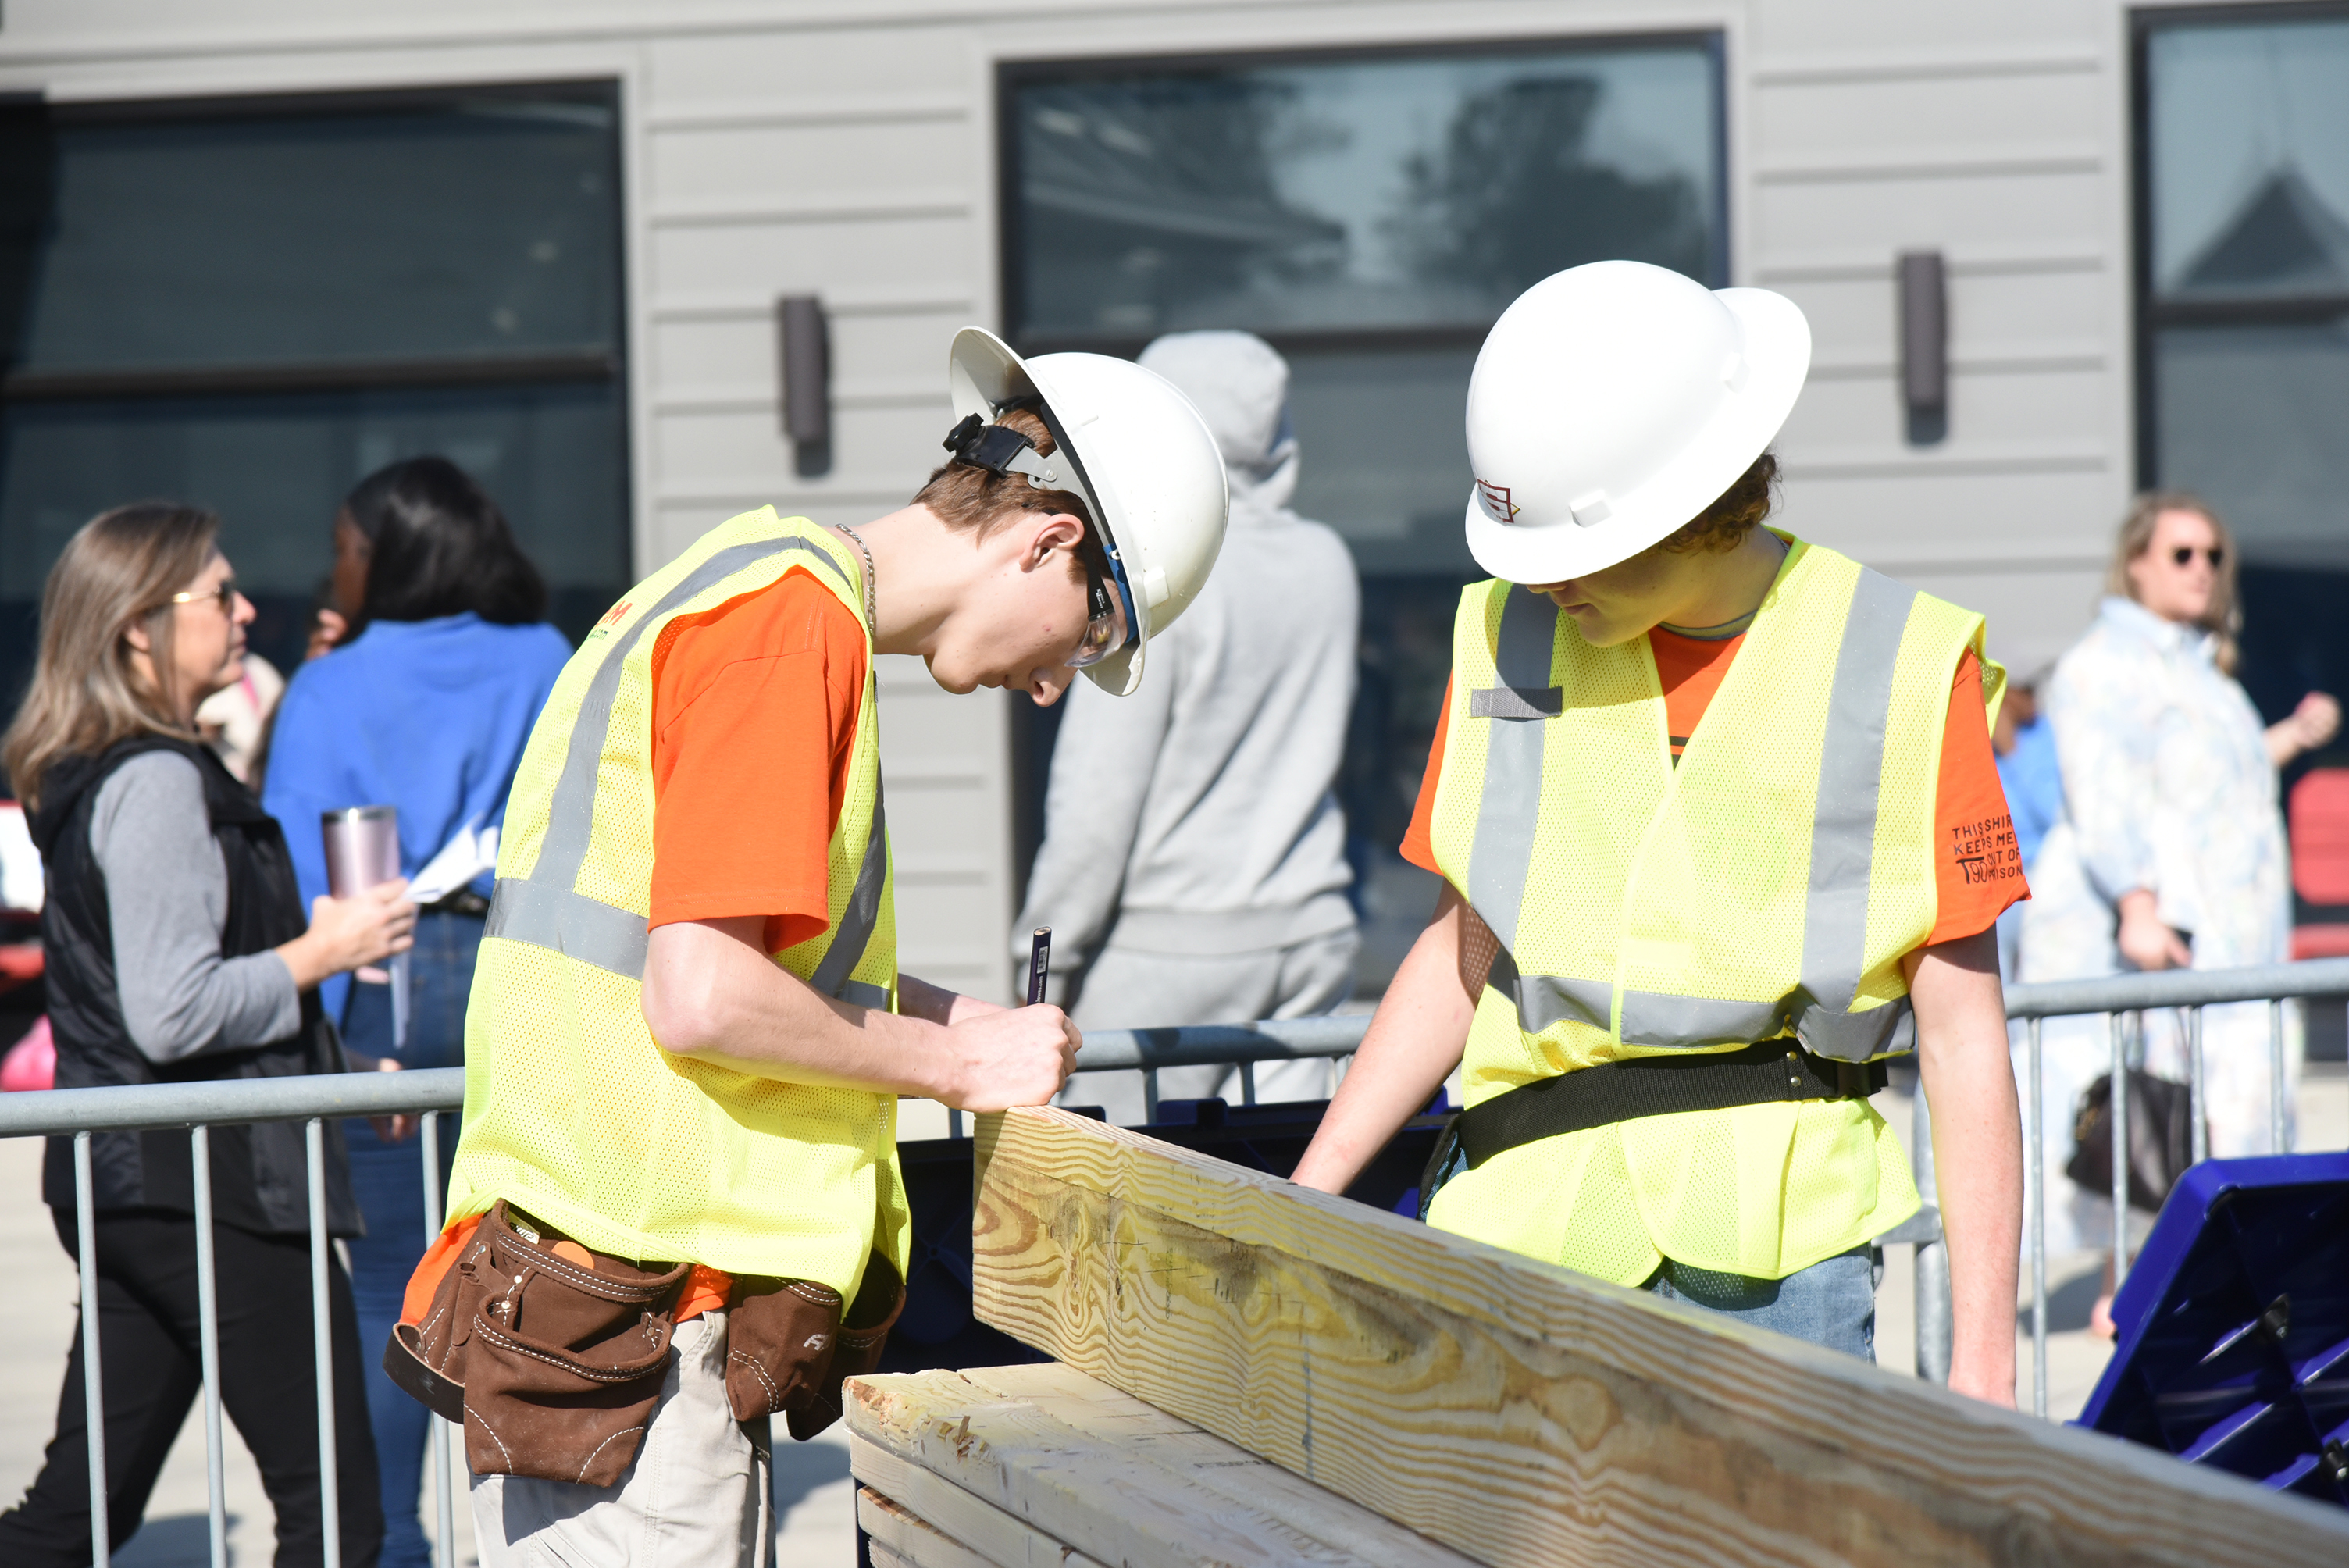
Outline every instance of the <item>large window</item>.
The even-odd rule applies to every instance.
[[[1357,865],[1371,891],[1392,875],[1439,708],[1457,587],[1480,574],[1464,548],[1463,517],[1471,485],[1462,425],[1468,377],[1485,330],[1518,292],[1549,273],[1588,261],[1627,256],[1674,268],[1715,287],[1727,284],[1720,42],[1705,36],[1470,45],[1432,51],[1007,65],[1001,81],[1005,322],[1024,351],[1076,348],[1131,355],[1159,333],[1198,327],[1245,327],[1280,347],[1292,363],[1291,418],[1302,457],[1297,511],[1333,525],[1350,542],[1364,578],[1363,691],[1345,782]]]
[[[297,660],[338,500],[360,476],[397,458],[440,451],[471,470],[498,500],[550,583],[556,617],[577,634],[629,580],[616,101],[606,84],[313,98],[59,106],[18,103],[0,113],[0,683],[12,702],[27,671],[41,583],[67,537],[98,510],[134,499],[181,498],[221,511],[226,548],[261,612],[253,645],[284,667]]]
[[[2245,685],[2273,718],[2313,686],[2349,690],[2349,6],[2325,5],[2141,12],[2137,15],[2140,474],[2145,482],[2200,491],[2218,507],[2236,531],[2244,556]]]

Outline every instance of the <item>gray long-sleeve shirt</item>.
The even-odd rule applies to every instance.
[[[229,908],[225,860],[210,827],[202,778],[194,762],[171,751],[152,751],[132,758],[108,778],[96,795],[90,822],[90,849],[106,882],[119,992],[125,1026],[133,1044],[154,1062],[172,1062],[211,1048],[266,1044],[295,1034],[302,1020],[299,995],[289,970],[274,951],[223,959],[220,947]]]

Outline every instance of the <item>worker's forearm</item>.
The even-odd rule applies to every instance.
[[[643,1008],[656,1041],[669,1052],[758,1076],[816,1087],[844,1088],[947,1099],[959,1092],[954,1054],[946,1047],[945,1017],[896,1015],[827,998],[766,956],[757,944],[758,920],[743,923],[686,923],[656,928],[648,944]],[[935,1012],[941,998],[950,1008],[954,995],[916,981],[918,1007]]]
[[[2020,1123],[1992,934],[1928,950],[1911,980],[1924,1090],[1929,1097],[1942,1223],[1951,1264],[1953,1335],[1951,1386],[1977,1398],[2010,1405],[2013,1400],[2016,1279],[2021,1232],[2022,1155]]]
[[[1421,1110],[1460,1059],[1475,1010],[1459,976],[1462,905],[1447,888],[1444,900],[1391,983],[1359,1049],[1293,1179],[1301,1185],[1342,1193],[1411,1116]]]

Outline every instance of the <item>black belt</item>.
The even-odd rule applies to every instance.
[[[1868,1099],[1887,1083],[1887,1062],[1851,1063],[1813,1055],[1789,1037],[1724,1053],[1660,1055],[1617,1060],[1529,1082],[1460,1112],[1454,1129],[1471,1169],[1514,1147],[1563,1134],[1652,1116],[1765,1103]]]

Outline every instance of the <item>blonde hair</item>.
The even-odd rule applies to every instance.
[[[77,531],[48,575],[42,596],[37,661],[28,690],[0,743],[0,764],[26,810],[37,810],[44,775],[66,757],[98,755],[131,736],[150,733],[197,739],[181,720],[174,682],[172,595],[199,575],[216,551],[220,519],[210,511],[166,502],[147,502],[109,510]],[[142,621],[149,632],[151,680],[140,675],[127,633]]]
[[[2215,635],[2214,661],[2222,672],[2232,675],[2239,660],[2238,638],[2241,619],[2237,595],[2238,555],[2230,531],[2209,503],[2189,491],[2146,491],[2135,498],[2121,524],[2106,582],[2106,594],[2137,600],[2138,594],[2128,568],[2150,550],[2159,515],[2171,511],[2195,514],[2208,522],[2221,553],[2209,602],[2195,624]]]

